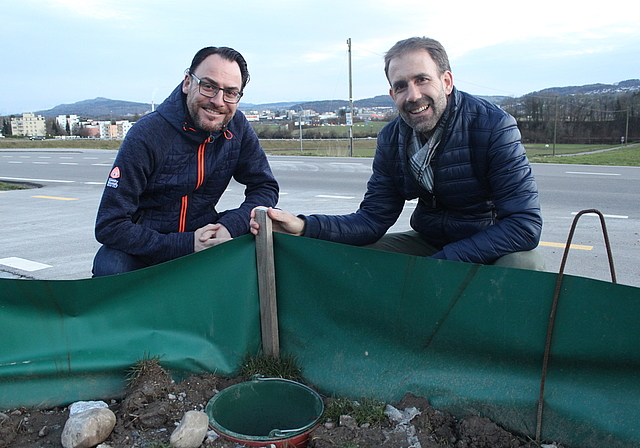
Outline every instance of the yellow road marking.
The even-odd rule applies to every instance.
[[[563,248],[565,248],[567,244],[562,243],[542,242],[540,242],[539,245],[544,246]],[[593,246],[571,244],[570,249],[591,250],[593,249]]]
[[[64,200],[68,201],[77,200],[77,198],[71,198],[57,197],[38,195],[34,196],[31,197],[38,198],[52,199],[59,200]]]

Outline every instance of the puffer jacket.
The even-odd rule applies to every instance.
[[[379,134],[372,175],[368,183],[367,191],[358,211],[352,214],[339,216],[317,215],[306,216],[305,236],[350,244],[363,245],[375,242],[396,222],[407,200],[419,199],[410,224],[426,241],[440,250],[433,258],[488,264],[509,253],[534,249],[538,244],[542,227],[542,220],[536,183],[522,143],[515,119],[493,104],[455,89],[449,97],[451,109],[444,133],[433,160],[434,180],[433,194],[418,185],[409,171],[406,150],[412,129],[399,117],[383,128]]]
[[[186,102],[180,84],[156,111],[144,116],[130,129],[118,153],[104,191],[97,215],[95,233],[99,242],[112,248],[141,257],[152,265],[194,252],[194,231],[209,223],[222,223],[235,238],[249,231],[250,211],[257,205],[276,206],[279,189],[257,137],[244,115],[239,110],[224,130],[211,133],[197,129],[187,121]],[[232,178],[245,186],[245,199],[238,208],[221,212],[216,212],[216,206]]]

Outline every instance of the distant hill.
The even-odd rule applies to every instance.
[[[53,117],[60,115],[69,115],[74,114],[84,118],[97,119],[108,119],[124,117],[131,117],[136,115],[142,115],[151,111],[151,104],[108,99],[103,97],[99,97],[94,99],[86,100],[70,104],[61,104],[51,109],[36,112],[36,115],[41,115],[46,118]]]
[[[113,119],[145,114],[151,110],[151,104],[107,99],[102,97],[69,104],[61,104],[51,109],[34,112],[45,117],[44,118],[73,114],[90,119]],[[613,84],[595,84],[580,86],[555,87],[533,92],[527,95],[557,95],[561,96],[611,94],[629,92],[640,92],[640,79],[632,79]],[[240,110],[247,111],[298,109],[311,109],[319,113],[331,112],[348,106],[348,100],[324,100],[322,101],[294,102],[285,102],[260,104],[240,103]],[[354,107],[360,108],[377,107],[391,107],[395,106],[389,95],[381,95],[371,98],[354,100]],[[508,97],[502,96],[482,96],[487,100],[499,105]]]
[[[556,95],[560,96],[583,95],[613,94],[617,93],[636,92],[640,92],[640,79],[632,79],[613,84],[594,84],[579,86],[557,87],[549,88],[535,92],[528,95]]]
[[[305,110],[311,109],[318,113],[332,112],[342,108],[346,108],[349,104],[348,100],[322,100],[318,101],[296,102],[269,103],[261,104],[246,104],[240,103],[239,109],[243,111],[285,110],[289,109],[298,110],[301,108]],[[395,107],[392,99],[387,95],[382,95],[372,98],[354,100],[354,107],[362,108],[365,107]]]

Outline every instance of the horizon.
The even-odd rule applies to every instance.
[[[156,106],[162,103],[163,100],[159,102],[141,102],[121,99],[109,98],[101,96],[93,97],[71,103],[61,103],[48,109],[42,109],[18,112],[6,114],[0,114],[3,118],[13,115],[19,115],[29,113],[39,114],[50,111],[56,108],[64,106],[69,106],[103,99],[109,101],[114,101],[131,103],[150,106],[153,104]],[[530,95],[539,92],[555,89],[580,88],[592,86],[618,86],[619,84],[631,81],[638,81],[640,84],[640,78],[632,78],[610,83],[602,83],[598,82],[580,85],[572,85],[548,87],[535,91],[526,93],[517,97]],[[242,101],[240,104],[239,109],[256,106],[264,107],[268,105],[287,104],[295,105],[300,104],[317,102],[338,101],[349,101],[348,99],[334,98],[332,99],[304,100],[302,101],[278,101],[263,103],[250,103]],[[381,94],[369,97],[354,99],[354,102],[373,99],[379,97],[385,97],[389,94]],[[482,97],[503,97],[508,98],[514,96],[493,94],[487,95],[475,95]]]

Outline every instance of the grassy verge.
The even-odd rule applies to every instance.
[[[32,141],[28,139],[20,138],[4,138],[0,140],[0,149],[37,149],[41,148],[52,149],[56,148],[75,149],[109,149],[118,150],[122,141],[120,140],[79,139],[73,140],[48,139],[39,141]]]
[[[527,153],[531,162],[536,163],[580,164],[591,165],[626,166],[640,166],[640,144],[634,144],[622,147],[601,152],[593,152],[590,154],[583,154],[567,156],[558,155],[554,156],[546,155],[537,155],[527,147]],[[587,152],[583,149],[572,152],[573,154]],[[595,149],[589,148],[588,151],[598,151]]]
[[[640,166],[640,144],[633,144],[602,152],[597,151],[613,148],[612,146],[600,145],[556,145],[555,154],[551,145],[533,144],[526,144],[528,158],[533,162],[538,163],[586,164],[629,166]],[[344,157],[349,155],[350,149],[350,139],[303,139],[302,146],[298,139],[261,139],[261,144],[267,153],[282,155],[302,155]],[[90,139],[76,140],[55,140],[33,141],[22,139],[6,138],[0,140],[0,149],[26,148],[31,149],[43,148],[90,149],[110,149],[117,150],[122,142],[118,140],[94,140]],[[372,138],[365,139],[354,139],[352,155],[356,157],[373,157],[376,146],[376,139]],[[565,156],[585,152],[590,152],[593,154],[583,155]]]
[[[30,187],[18,184],[8,183],[0,181],[0,191],[21,190],[25,189],[29,189]]]

